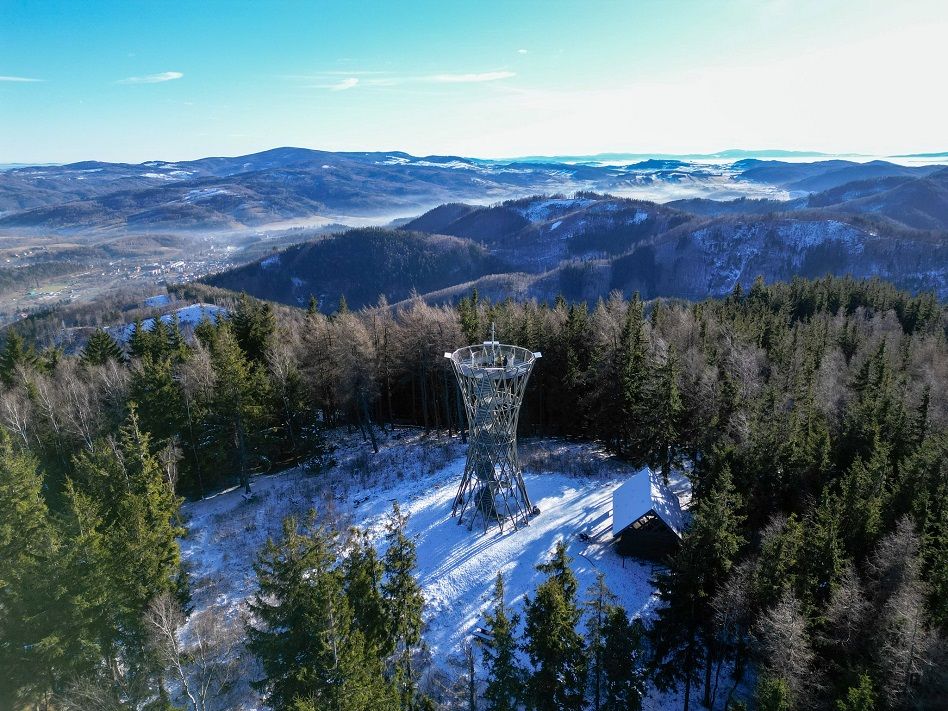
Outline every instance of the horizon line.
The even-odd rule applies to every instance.
[[[188,162],[213,158],[237,158],[288,149],[340,154],[362,154],[366,153],[393,154],[399,153],[419,158],[434,157],[458,157],[472,160],[513,162],[531,160],[592,160],[612,157],[673,159],[680,158],[704,159],[713,158],[725,159],[755,156],[785,157],[844,158],[948,158],[948,150],[905,153],[839,152],[776,148],[758,149],[731,148],[710,152],[702,151],[680,152],[654,151],[602,151],[594,153],[538,153],[502,156],[470,155],[455,153],[411,153],[402,149],[380,150],[331,150],[290,145],[282,145],[233,155],[205,154],[195,158],[164,159],[152,158],[143,161],[105,160],[94,158],[66,161],[31,162],[27,161],[5,161],[0,164],[8,169],[27,167],[43,167],[62,166],[88,162],[137,165],[155,162],[167,163]]]

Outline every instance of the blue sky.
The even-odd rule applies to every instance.
[[[507,1],[429,2],[106,1],[0,0],[0,162],[55,162],[88,159],[137,161],[237,154],[284,145],[340,150],[403,150],[418,154],[447,153],[488,157],[605,152],[708,152],[732,147],[805,149],[838,152],[891,153],[948,150],[948,101],[943,84],[948,61],[948,4],[942,0],[747,0]]]

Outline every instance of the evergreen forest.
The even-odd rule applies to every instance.
[[[909,295],[882,281],[828,278],[738,288],[726,298],[698,302],[628,299],[617,293],[596,303],[485,301],[474,291],[453,305],[434,306],[417,299],[353,311],[342,301],[333,314],[287,309],[245,296],[228,301],[229,318],[199,324],[187,337],[176,322],[137,323],[127,344],[97,330],[79,354],[41,347],[8,329],[0,354],[0,709],[214,709],[235,654],[255,659],[253,685],[273,709],[296,711],[459,708],[492,710],[638,709],[648,687],[679,690],[684,708],[857,711],[946,708],[948,676],[948,308],[931,294]],[[380,431],[414,426],[434,436],[466,436],[462,402],[443,352],[488,339],[494,325],[498,339],[544,353],[523,401],[519,436],[595,440],[630,463],[688,471],[694,495],[681,548],[657,571],[658,610],[651,619],[630,618],[603,584],[579,591],[563,546],[540,569],[546,580],[515,607],[498,575],[486,624],[492,643],[471,649],[467,691],[449,699],[424,685],[424,601],[415,571],[416,551],[396,503],[380,550],[359,530],[338,530],[317,517],[288,519],[256,557],[257,594],[236,642],[212,633],[186,649],[176,631],[191,610],[188,577],[180,562],[181,504],[238,484],[252,496],[255,476],[302,464],[316,477],[333,464],[327,431],[343,426],[362,433],[370,452]]]

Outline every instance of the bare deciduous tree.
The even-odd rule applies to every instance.
[[[211,711],[226,707],[224,693],[236,681],[239,662],[237,651],[240,637],[237,625],[230,622],[219,608],[212,607],[195,614],[190,621],[186,631],[181,630],[187,621],[179,603],[170,593],[164,593],[151,601],[146,616],[152,648],[163,668],[172,674],[180,685],[181,693],[194,711]]]
[[[7,430],[18,439],[24,447],[28,447],[30,436],[32,431],[33,405],[21,388],[9,388],[0,393],[0,421]]]
[[[794,701],[805,697],[806,691],[816,685],[816,670],[812,667],[814,658],[806,628],[806,621],[799,602],[791,591],[787,591],[773,607],[763,613],[755,626],[754,633],[762,665],[771,677],[783,679]]]
[[[895,530],[880,541],[869,562],[873,600],[877,607],[877,620],[874,647],[884,693],[894,708],[908,707],[919,692],[923,692],[930,675],[938,671],[934,661],[941,655],[944,644],[937,632],[926,623],[926,603],[927,589],[920,575],[919,542],[911,518],[905,517],[899,521]]]

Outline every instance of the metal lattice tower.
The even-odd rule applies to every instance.
[[[517,451],[516,434],[520,407],[527,382],[535,360],[542,356],[524,348],[498,343],[492,325],[492,340],[444,354],[452,362],[463,396],[469,424],[469,447],[464,474],[453,504],[452,515],[459,515],[459,524],[467,520],[470,530],[480,515],[486,532],[491,522],[497,521],[502,531],[507,520],[516,528],[527,523],[530,516],[536,512],[530,501],[522,476]]]

